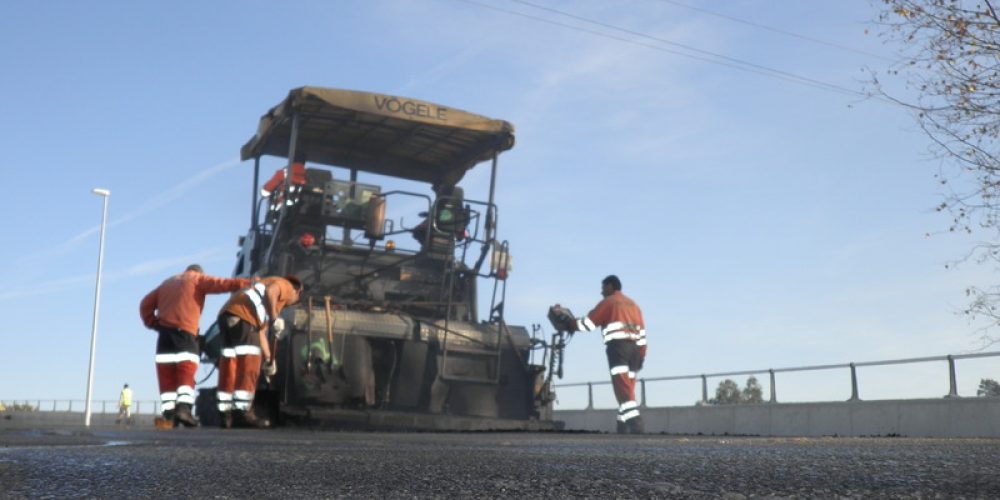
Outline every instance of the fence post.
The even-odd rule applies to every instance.
[[[776,396],[775,377],[774,370],[769,368],[770,388],[770,403],[776,403]]]
[[[708,395],[707,386],[707,379],[706,375],[702,374],[701,376],[702,384],[702,396],[701,401],[702,405],[707,404],[708,400],[707,395]]]
[[[640,379],[641,395],[641,400],[640,407],[645,409],[647,405],[646,400],[646,383],[645,379]]]
[[[957,385],[955,363],[953,356],[949,354],[947,355],[947,359],[949,366],[949,394],[945,397],[958,397],[957,389]]]
[[[68,407],[67,412],[71,412],[72,410],[72,404],[73,400],[69,400],[68,403]]]
[[[851,372],[851,396],[849,401],[859,401],[858,388],[856,369],[855,364],[852,362],[849,364]]]
[[[586,409],[588,410],[592,410],[593,408],[593,395],[592,384],[593,383],[589,382],[587,383],[588,389],[588,404]]]

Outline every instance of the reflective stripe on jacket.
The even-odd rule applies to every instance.
[[[637,345],[646,345],[646,335],[641,310],[632,300],[617,290],[616,292],[604,299],[586,316],[577,320],[577,329],[583,331],[591,331],[601,326],[604,343],[618,339],[626,339],[635,341]]]
[[[262,283],[258,282],[243,292],[250,300],[250,301],[254,308],[254,311],[258,320],[261,325],[266,324],[269,320],[266,307],[264,301],[265,300],[266,286]]]
[[[298,294],[290,282],[282,277],[267,277],[254,284],[252,288],[231,296],[223,307],[221,312],[235,316],[256,328],[261,328],[267,325],[271,318],[267,316],[268,306],[272,317],[278,317],[287,305],[298,300]],[[260,296],[263,315],[258,314],[258,308],[253,299]]]

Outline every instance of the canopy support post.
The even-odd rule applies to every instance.
[[[356,194],[356,185],[358,174],[358,170],[354,168],[350,168],[350,187],[348,195],[351,200],[353,200]],[[350,229],[346,224],[343,228],[343,236],[342,241],[344,245],[351,245],[350,236]]]
[[[295,161],[300,121],[300,115],[297,111],[292,114],[292,120],[289,143],[289,150],[286,164],[284,168],[284,182],[285,200],[290,200],[292,186],[291,177],[291,164]],[[282,211],[287,204],[287,203],[282,205]]]
[[[486,222],[487,236],[486,240],[488,243],[492,243],[495,237],[495,215],[493,207],[494,207],[495,191],[497,168],[497,160],[498,154],[496,149],[494,149],[492,160],[488,203],[487,210],[487,218]]]
[[[259,179],[260,157],[259,155],[254,158],[254,166],[253,187],[251,213],[251,229],[255,231],[258,226],[259,220],[259,216],[257,207],[258,201]]]
[[[292,120],[289,144],[289,148],[288,161],[284,168],[285,180],[284,184],[285,196],[285,200],[290,199],[291,191],[291,162],[294,161],[300,121],[299,113],[297,111],[292,114]],[[261,267],[266,269],[267,274],[274,274],[275,270],[271,268],[270,263],[274,247],[279,235],[280,228],[286,212],[289,208],[287,203],[281,203],[279,207],[278,217],[277,221],[272,229],[271,238],[266,255]]]

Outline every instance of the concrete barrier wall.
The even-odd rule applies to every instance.
[[[642,408],[641,412],[647,433],[722,435],[796,436],[879,436],[896,435],[912,437],[1000,437],[1000,398],[945,398],[933,399],[772,404]],[[563,421],[567,430],[615,432],[616,409],[595,410],[559,410],[554,412],[554,419]]]
[[[911,437],[1000,437],[1000,398],[946,398],[934,399],[804,403],[645,408],[641,410],[647,432],[690,435],[830,436],[880,436],[895,435]],[[33,411],[29,412],[0,411],[0,430],[45,427],[83,428],[84,416],[82,412]],[[564,422],[567,430],[615,432],[616,409],[562,410],[554,412],[554,418]],[[92,414],[91,427],[116,427],[116,414]],[[140,428],[154,426],[154,415],[135,415],[133,425]]]
[[[0,415],[0,430],[11,429],[56,428],[84,428],[84,412],[40,411],[2,411]],[[91,414],[91,427],[100,428],[121,427],[115,422],[117,414]],[[133,415],[132,427],[139,428],[146,427],[151,429],[154,425],[154,415],[145,414],[141,415]]]

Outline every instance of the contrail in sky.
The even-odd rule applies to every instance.
[[[150,198],[138,207],[130,212],[109,222],[108,228],[130,222],[146,214],[164,206],[178,199],[193,188],[214,176],[239,164],[239,158],[233,158],[224,162],[209,167],[156,195]],[[101,225],[96,225],[85,230],[63,242],[55,245],[47,250],[20,257],[16,262],[21,263],[28,260],[59,254],[66,251],[85,239],[98,233]]]
[[[454,72],[470,60],[474,59],[474,56],[482,50],[477,47],[467,47],[459,53],[412,77],[403,85],[391,91],[391,94],[396,95],[404,94],[413,88],[430,85],[444,79]]]
[[[108,223],[109,228],[128,222],[157,209],[179,198],[189,190],[216,175],[240,163],[239,158],[234,158],[210,167],[174,186],[154,196],[134,210]],[[61,245],[69,245],[82,240],[98,232],[101,226],[96,225],[67,240]]]
[[[105,282],[113,282],[123,279],[153,274],[173,270],[178,272],[185,266],[194,262],[205,263],[221,261],[231,253],[229,247],[216,247],[203,250],[197,253],[174,257],[158,259],[137,263],[123,270],[104,273],[103,278]],[[16,299],[36,296],[65,291],[85,285],[92,286],[95,278],[95,274],[91,273],[44,282],[22,287],[18,286],[9,287],[4,291],[0,292],[0,302]]]

